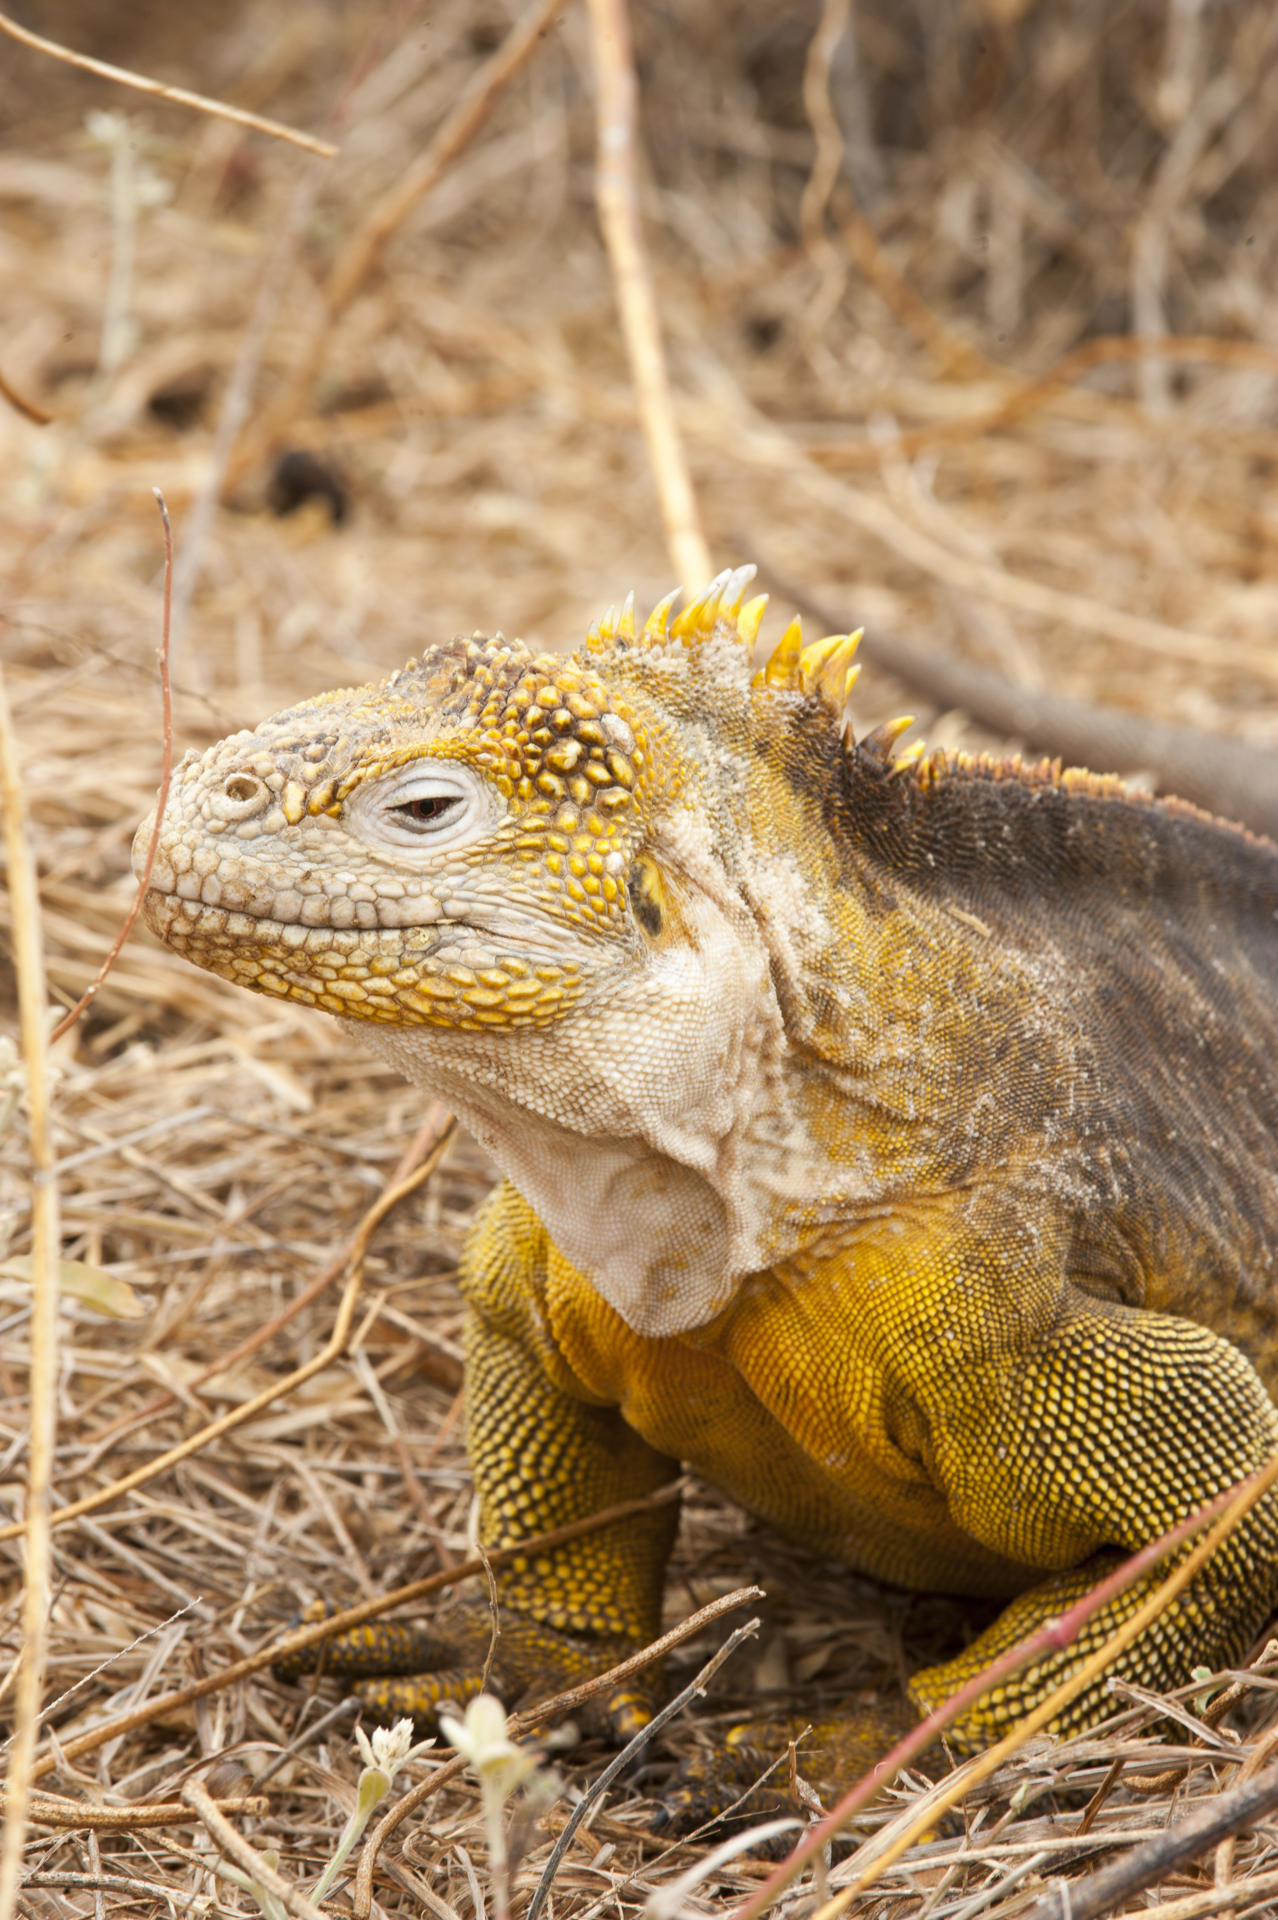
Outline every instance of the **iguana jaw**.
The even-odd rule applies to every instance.
[[[365,1022],[479,1031],[490,1025],[534,1025],[557,1019],[583,990],[580,948],[548,928],[532,925],[495,905],[469,922],[440,923],[424,916],[432,905],[412,896],[396,902],[391,926],[315,926],[295,917],[295,893],[272,897],[255,885],[249,894],[251,906],[212,904],[179,891],[172,873],[159,861],[143,906],[151,931],[196,964],[249,989]],[[145,822],[135,844],[135,865],[144,860],[151,824]]]

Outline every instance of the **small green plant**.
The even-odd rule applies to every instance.
[[[312,1891],[312,1899],[319,1900],[328,1892],[347,1858],[359,1840],[374,1810],[387,1795],[398,1770],[435,1745],[432,1739],[413,1744],[413,1721],[405,1717],[390,1728],[375,1728],[370,1739],[359,1725],[354,1730],[356,1744],[364,1764],[358,1780],[356,1803],[344,1826],[332,1858]]]

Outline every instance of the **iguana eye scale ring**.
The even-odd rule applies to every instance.
[[[470,1125],[506,1176],[477,1219],[466,1252],[468,1440],[485,1542],[506,1545],[661,1484],[681,1459],[813,1552],[902,1586],[1002,1596],[1007,1610],[967,1651],[911,1682],[912,1709],[926,1708],[1130,1552],[1260,1464],[1278,1444],[1278,847],[1175,801],[1154,801],[1101,774],[898,746],[902,721],[858,737],[847,713],[857,634],[805,642],[796,621],[757,672],[751,655],[764,610],[742,567],[674,614],[671,595],[639,626],[629,599],[566,658],[482,634],[438,643],[383,684],[318,696],[187,761],[173,783],[147,908],[153,928],[196,962],[260,991],[329,1009]],[[583,1674],[655,1634],[673,1520],[668,1509],[627,1530],[591,1537],[501,1576],[503,1669],[511,1685]],[[1122,1674],[1164,1688],[1237,1658],[1278,1597],[1278,1501],[1267,1499],[1198,1578],[1181,1608],[1129,1648]],[[1074,1649],[987,1697],[950,1736],[977,1747],[1049,1690]],[[822,1724],[829,1786],[887,1734],[888,1706]],[[463,1676],[488,1642],[487,1611],[449,1640]],[[732,1747],[750,1758],[784,1734],[755,1727]],[[1099,1688],[1074,1703],[1071,1727],[1106,1710]],[[1106,1637],[1132,1595],[1096,1617],[1092,1641]],[[436,1673],[412,1693],[425,1714],[442,1684]]]

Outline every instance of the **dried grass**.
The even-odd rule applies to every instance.
[[[1268,5],[918,9],[869,0],[854,12],[855,40],[812,42],[820,10],[734,3],[636,12],[647,238],[698,507],[717,564],[760,547],[869,624],[961,649],[1016,676],[1278,747],[1278,517],[1271,503],[1278,352],[1278,25]],[[172,196],[136,216],[127,352],[109,376],[97,361],[113,229],[108,156],[83,136],[85,111],[125,105],[94,81],[13,53],[0,74],[0,272],[6,284],[3,379],[54,424],[0,408],[6,678],[38,848],[50,999],[69,1006],[92,975],[128,905],[127,845],[157,783],[160,548],[150,487],[164,486],[181,548],[257,297],[295,205],[296,249],[263,322],[254,419],[288,386],[340,250],[421,153],[516,16],[514,7],[323,5],[265,1],[116,26],[90,48],[80,9],[30,7],[29,23],[98,55],[320,131],[343,113],[342,153],[295,199],[309,160],[162,104],[133,109],[141,155]],[[339,528],[317,500],[284,520],[266,512],[267,469],[247,465],[210,529],[173,664],[180,743],[200,744],[318,687],[382,674],[430,637],[482,625],[566,645],[629,586],[653,600],[672,584],[594,210],[591,56],[584,8],[569,7],[335,322],[314,406],[295,417],[291,439],[341,470],[354,510]],[[83,1022],[52,1049],[64,1256],[104,1266],[144,1291],[147,1319],[128,1325],[62,1306],[55,1502],[89,1495],[320,1351],[337,1293],[326,1290],[262,1347],[207,1375],[314,1280],[384,1186],[423,1118],[415,1095],[316,1016],[235,993],[135,934]],[[60,1741],[251,1651],[316,1593],[345,1604],[465,1556],[470,1490],[457,1422],[457,1248],[491,1171],[467,1142],[376,1233],[348,1354],[212,1448],[56,1532],[45,1734]],[[131,1803],[174,1802],[195,1767],[216,1799],[265,1798],[234,1822],[301,1889],[327,1859],[354,1791],[349,1717],[259,1674],[43,1777],[39,1790],[131,1810],[124,1827],[59,1829],[39,1796],[24,1899],[31,1914],[252,1910],[248,1896],[209,1877],[216,1850],[194,1815],[146,1828]],[[1156,1704],[1126,1696],[1106,1730],[1026,1751],[852,1905],[853,1914],[945,1920],[1024,1911],[1036,1885],[1149,1835],[1269,1750],[1273,1678],[1245,1683],[1239,1743],[1204,1726],[1180,1785],[1130,1786],[1181,1751],[1150,1745]],[[972,1609],[891,1595],[790,1552],[702,1489],[688,1501],[670,1617],[756,1577],[775,1597],[760,1652],[741,1654],[676,1746],[711,1742],[758,1687],[796,1688],[799,1701],[881,1685],[972,1627]],[[660,1760],[585,1822],[554,1880],[554,1915],[631,1914],[697,1857],[647,1834]],[[380,1911],[470,1920],[487,1896],[476,1795],[459,1779],[387,1847],[374,1881]],[[1206,1869],[1167,1883],[1173,1913],[1259,1910],[1272,1896],[1278,1827],[1266,1822]],[[26,1466],[30,1294],[0,1280],[3,1490],[17,1513]],[[27,1141],[19,1124],[0,1147],[0,1224],[28,1250]],[[738,1858],[681,1898],[686,1911],[725,1911],[765,1870]],[[859,1829],[879,1848],[922,1805],[925,1781],[897,1785]],[[566,1812],[562,1801],[514,1876],[515,1909],[526,1903]],[[0,1634],[8,1662],[19,1650],[21,1559],[10,1544]],[[804,111],[805,74],[824,155],[841,123],[849,166],[832,181]],[[897,710],[899,690],[876,675],[860,720]],[[588,1745],[562,1762],[579,1784],[603,1763]]]

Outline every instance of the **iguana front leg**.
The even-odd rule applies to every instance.
[[[509,1547],[620,1502],[650,1493],[676,1476],[679,1467],[626,1426],[618,1411],[574,1394],[567,1379],[553,1377],[555,1354],[539,1323],[538,1302],[548,1242],[534,1215],[508,1186],[500,1186],[481,1211],[470,1235],[460,1277],[467,1302],[465,1385],[467,1443],[479,1503],[479,1538],[487,1548]],[[506,1698],[546,1696],[606,1669],[658,1635],[665,1569],[678,1521],[674,1501],[549,1551],[539,1551],[496,1572],[500,1627],[489,1684]],[[442,1702],[461,1700],[477,1691],[493,1631],[487,1598],[477,1595],[446,1611],[432,1632],[372,1627],[337,1637],[325,1651],[326,1671],[362,1677],[357,1691],[378,1711],[428,1721]],[[597,1714],[615,1736],[626,1737],[650,1718],[650,1696],[659,1676],[647,1673],[603,1699]]]
[[[1231,1344],[1192,1322],[1097,1301],[1073,1292],[1058,1321],[1034,1351],[994,1359],[961,1382],[954,1376],[930,1411],[935,1464],[954,1518],[978,1539],[1030,1565],[1061,1569],[1019,1597],[961,1656],[916,1674],[909,1691],[921,1711],[931,1709],[1010,1645],[1068,1607],[1123,1558],[1263,1464],[1278,1446],[1278,1415],[1253,1367]],[[1079,1695],[1053,1726],[1060,1733],[1088,1724],[1108,1710],[1108,1676],[1163,1690],[1186,1682],[1195,1666],[1219,1667],[1238,1659],[1278,1599],[1278,1496],[1271,1494],[1252,1512],[1168,1611],[1115,1660],[1109,1675]],[[1160,1574],[1155,1573],[1097,1612],[1072,1647],[1045,1658],[983,1698],[947,1736],[963,1751],[982,1748],[1038,1703],[1143,1603]]]

